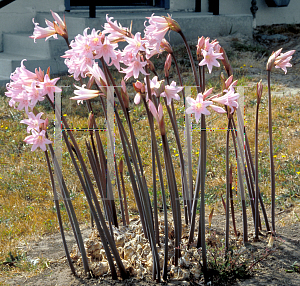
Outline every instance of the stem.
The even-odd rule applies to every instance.
[[[272,72],[268,71],[268,91],[269,107],[268,120],[269,137],[270,151],[270,166],[271,186],[271,207],[272,227],[272,231],[273,235],[276,235],[275,226],[275,173],[274,166],[273,151],[272,132],[272,113],[271,94],[270,79],[271,73]]]
[[[230,179],[229,160],[229,147],[230,129],[231,125],[230,122],[231,118],[230,120],[231,115],[229,113],[228,121],[228,125],[226,137],[226,218],[225,237],[225,250],[228,251],[229,249],[229,209],[230,183]]]
[[[200,145],[201,153],[201,165],[200,174],[201,196],[200,216],[201,224],[201,240],[202,252],[202,256],[203,266],[202,264],[205,280],[206,282],[207,280],[207,260],[206,253],[205,232],[205,187],[206,165],[206,151],[207,145],[206,147],[207,141],[205,115],[201,113],[201,147]]]
[[[190,48],[184,35],[181,30],[179,33],[183,40],[186,47],[186,51],[187,50],[191,65],[193,72],[194,77],[198,92],[199,94],[200,90],[200,87],[198,78],[196,69],[194,61]]]
[[[232,166],[231,164],[230,171],[230,196],[231,208],[232,220],[234,231],[236,237],[238,236],[236,226],[235,216],[234,209],[233,197],[232,190]]]
[[[76,272],[71,259],[68,249],[64,233],[64,231],[61,217],[59,204],[58,202],[58,198],[55,186],[53,175],[52,171],[48,154],[48,151],[45,151],[45,153],[48,169],[50,176],[51,183],[53,191],[54,199],[55,206],[58,220],[59,224],[59,227],[62,239],[65,252],[68,263],[71,270],[74,275],[76,275]]]
[[[259,219],[258,200],[259,193],[258,184],[258,125],[259,119],[258,121],[259,109],[259,97],[257,100],[256,116],[255,135],[255,239],[258,239],[258,231]]]

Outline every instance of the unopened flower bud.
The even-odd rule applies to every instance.
[[[43,82],[44,80],[44,72],[39,66],[39,71],[36,67],[35,72],[35,73],[37,77],[38,81]]]
[[[41,129],[39,130],[43,130],[47,131],[47,127],[49,123],[49,119],[47,117],[44,122],[40,124],[39,128]]]
[[[93,85],[95,80],[94,76],[90,76],[89,80],[87,84],[87,89],[91,89]]]
[[[162,136],[166,134],[164,121],[163,112],[163,108],[161,104],[161,102],[158,106],[158,110],[150,99],[148,102],[150,111],[157,122]]]
[[[141,93],[145,93],[145,85],[141,82],[137,80],[136,83],[133,83],[133,86],[136,92]]]
[[[224,49],[221,47],[220,49],[220,53],[224,54],[222,55],[223,59],[221,59],[221,61],[226,71],[228,76],[229,76],[233,75],[233,71],[228,59],[227,55]]]
[[[165,89],[165,81],[163,80],[158,82],[160,82],[159,88],[155,88],[155,93],[158,98],[161,94],[162,93],[163,93]]]
[[[91,128],[92,129],[93,129],[94,117],[93,113],[92,112],[89,114],[88,123],[88,128],[90,131],[91,134],[92,132]]]
[[[277,57],[278,57],[282,50],[282,48],[280,49],[275,52],[273,51],[267,62],[266,69],[267,71],[271,71],[275,64],[275,61]]]
[[[121,86],[121,94],[125,107],[125,108],[129,108],[129,97],[127,91],[125,82],[123,78],[122,77]]]
[[[197,60],[200,61],[201,61],[202,55],[202,54],[201,50],[204,49],[205,43],[205,39],[203,36],[200,38],[198,38],[198,44],[196,45],[197,49],[196,53],[197,55]]]
[[[171,17],[168,13],[168,17],[164,17],[168,23],[170,30],[172,30],[179,33],[180,31],[181,33],[181,29],[179,24],[178,23],[178,22],[171,18]]]
[[[160,44],[161,49],[167,52],[167,53],[172,54],[173,52],[172,48],[168,41],[164,38],[163,38]]]
[[[155,74],[156,74],[156,72],[154,64],[152,62],[152,60],[151,62],[148,58],[147,61],[147,65],[150,70]]]
[[[119,172],[122,173],[123,173],[123,168],[124,170],[123,163],[123,162],[122,157],[119,163]]]
[[[171,67],[172,61],[172,55],[170,54],[168,54],[166,58],[166,59],[164,67],[165,77],[168,78],[169,76],[169,71]]]
[[[257,102],[259,105],[262,95],[263,89],[262,80],[260,80],[257,84]]]

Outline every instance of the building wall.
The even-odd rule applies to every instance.
[[[257,4],[258,10],[256,14],[256,24],[259,26],[263,25],[282,24],[300,24],[300,1],[296,0],[291,0],[288,7],[268,7],[265,0],[257,0]],[[251,8],[251,0],[220,0],[220,14],[251,14],[250,8]]]
[[[37,12],[49,12],[50,14],[50,9],[54,11],[64,11],[64,0],[17,0],[0,9],[0,53],[2,50],[2,33],[9,33],[26,32],[33,31],[34,26],[32,22],[32,18],[34,18]]]
[[[263,25],[282,24],[300,24],[300,0],[291,0],[288,7],[268,7],[264,0],[257,0],[257,4],[258,10],[256,16],[256,24],[259,26]],[[228,14],[230,15],[247,14],[251,15],[251,0],[219,0],[220,6],[220,14],[224,15]],[[195,0],[170,0],[170,9],[175,11],[184,9],[189,10],[195,10]],[[201,0],[201,12],[208,12],[209,8],[209,0]]]
[[[170,10],[177,11],[194,11],[195,9],[195,0],[170,0]]]

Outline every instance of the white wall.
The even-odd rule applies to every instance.
[[[8,33],[27,32],[33,31],[34,26],[32,22],[32,18],[34,18],[37,12],[49,12],[49,19],[53,18],[51,17],[50,9],[54,11],[64,11],[64,0],[17,0],[0,9],[0,53],[2,50],[2,32]]]

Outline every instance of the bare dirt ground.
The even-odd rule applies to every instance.
[[[239,59],[233,59],[240,62],[240,68],[236,62],[235,73],[242,73],[256,80],[262,79],[266,81],[265,65],[269,53],[283,47],[283,52],[293,49],[297,50],[292,59],[293,68],[288,68],[288,72],[284,77],[282,71],[275,71],[272,76],[273,82],[281,82],[283,92],[284,90],[289,94],[298,93],[300,86],[299,74],[300,68],[300,26],[279,25],[271,27],[263,27],[256,30],[254,34],[254,40],[238,35],[232,35],[220,38],[220,43],[228,52],[229,58],[232,53],[239,53]],[[288,223],[284,226],[278,226],[277,231],[278,236],[274,243],[274,248],[266,248],[270,237],[262,232],[260,240],[255,242],[251,237],[246,249],[253,253],[252,274],[249,278],[229,283],[226,285],[283,285],[296,286],[300,285],[300,224],[299,220],[295,223]],[[90,285],[157,285],[150,277],[140,280],[132,278],[125,281],[114,281],[108,276],[88,279],[83,277],[77,277],[73,276],[66,262],[65,255],[59,233],[51,236],[46,236],[37,242],[30,242],[22,249],[27,251],[27,258],[34,260],[38,258],[47,260],[47,267],[36,276],[30,277],[19,275],[8,279],[0,275],[0,285],[22,285],[65,286]],[[224,222],[225,216],[217,216],[213,218],[212,228],[218,232],[224,232]],[[204,285],[203,281],[190,279],[186,281],[169,281],[168,285]],[[287,215],[288,210],[283,212],[277,208],[277,221],[282,216]],[[69,233],[67,240],[70,247],[74,244],[73,236]],[[88,237],[90,230],[84,226],[83,236]],[[241,232],[241,221],[238,225]],[[241,68],[245,63],[245,67]]]

